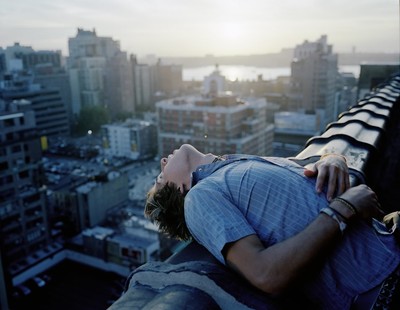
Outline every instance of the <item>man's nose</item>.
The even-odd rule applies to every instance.
[[[160,163],[161,169],[165,168],[164,167],[167,163],[167,158],[163,157],[165,158],[161,158]]]

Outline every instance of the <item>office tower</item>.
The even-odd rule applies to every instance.
[[[91,105],[102,106],[108,109],[112,116],[122,112],[134,112],[132,88],[132,74],[129,62],[126,54],[120,50],[120,43],[108,37],[98,37],[95,30],[89,31],[78,28],[77,36],[68,39],[69,50],[68,67],[69,71],[73,105],[72,112],[75,116],[79,116],[82,107]]]
[[[2,99],[8,103],[18,100],[22,100],[29,101],[35,114],[37,132],[41,137],[58,136],[67,136],[70,134],[67,110],[65,103],[62,99],[58,88],[51,88],[45,89],[41,87],[41,85],[33,83],[33,76],[21,73],[17,74],[8,74],[4,76],[4,80],[0,82],[0,99]]]
[[[338,72],[337,65],[337,54],[332,54],[332,45],[327,45],[327,36],[323,35],[321,38],[314,42],[307,41],[295,47],[293,60],[291,64],[291,96],[292,100],[291,105],[291,110],[304,110],[310,113],[318,113],[321,117],[321,124],[322,128],[337,117],[334,113],[336,82]]]
[[[267,103],[261,100],[250,103],[229,95],[220,95],[215,97],[207,96],[188,96],[165,100],[156,103],[158,122],[159,155],[165,156],[184,143],[189,143],[194,145],[203,152],[211,152],[215,154],[240,153],[258,154],[266,156],[272,154],[273,125],[267,124],[266,117]]]
[[[141,159],[146,159],[154,157],[157,153],[157,135],[156,126],[149,122],[139,120],[128,119],[124,123],[105,125],[102,126],[103,147],[105,154],[118,157],[126,157],[134,160]]]

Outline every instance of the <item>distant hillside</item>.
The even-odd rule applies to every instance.
[[[193,67],[215,65],[215,64],[224,65],[237,65],[261,67],[289,67],[293,57],[293,49],[286,49],[279,53],[275,53],[255,55],[218,56],[214,56],[210,55],[202,57],[169,57],[161,58],[162,63],[167,64],[174,64],[181,65],[184,67]],[[358,65],[362,63],[400,63],[400,56],[395,53],[339,53],[338,55],[339,65]],[[142,62],[146,62],[144,58]]]

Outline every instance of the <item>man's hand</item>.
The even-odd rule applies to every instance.
[[[372,217],[381,221],[385,214],[382,209],[377,196],[375,192],[365,184],[361,184],[351,188],[339,197],[351,204],[355,209],[357,214],[355,215],[358,217],[365,220],[370,220]],[[389,221],[388,217],[386,221]]]
[[[316,190],[319,194],[322,191],[324,184],[327,184],[327,198],[329,202],[336,196],[340,195],[346,191],[350,186],[349,174],[347,165],[345,159],[340,155],[331,154],[323,156],[320,160],[313,164],[306,166],[304,173],[305,176],[310,177],[317,177],[316,184]]]

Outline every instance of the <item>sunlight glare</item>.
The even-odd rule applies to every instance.
[[[221,26],[221,30],[222,36],[226,39],[230,39],[232,40],[240,38],[243,35],[244,31],[243,26],[238,23],[223,23]]]

